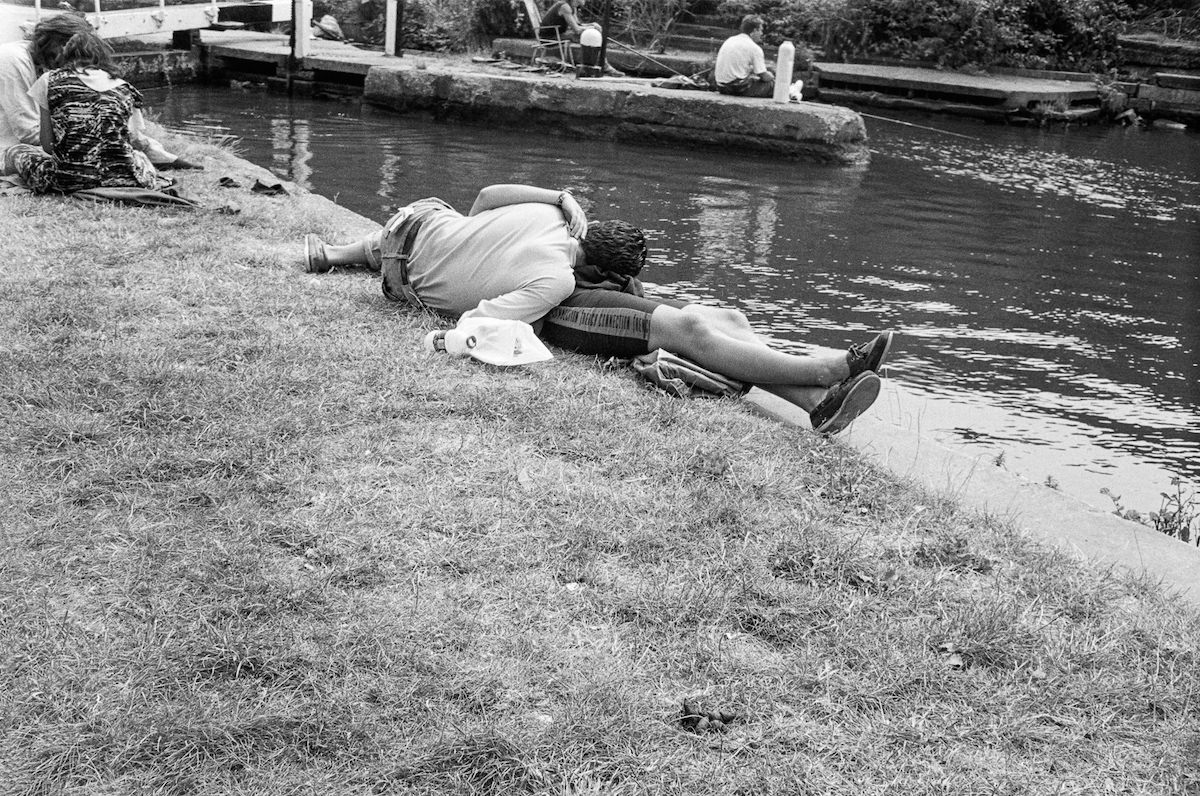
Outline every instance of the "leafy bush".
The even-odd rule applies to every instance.
[[[1117,37],[1131,13],[1127,0],[726,0],[720,7],[720,14],[733,21],[750,12],[764,17],[767,41],[774,43],[785,38],[810,41],[824,48],[826,58],[887,57],[930,62],[951,68],[1000,66],[1105,71],[1115,66],[1118,58]]]

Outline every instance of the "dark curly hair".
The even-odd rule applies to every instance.
[[[645,238],[642,230],[624,221],[601,221],[588,224],[588,233],[582,242],[582,248],[586,264],[599,270],[624,276],[637,276],[644,265],[647,253]]]
[[[40,21],[34,28],[30,43],[30,53],[38,73],[64,67],[93,67],[103,69],[114,75],[116,71],[113,60],[113,49],[98,36],[90,24],[83,17],[72,14],[61,14]]]

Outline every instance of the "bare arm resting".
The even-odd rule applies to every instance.
[[[586,236],[587,222],[585,213],[570,193],[520,184],[499,184],[485,187],[479,193],[469,213],[473,216],[485,211],[516,204],[535,203],[555,205],[561,208],[570,233],[574,237],[582,239]]]

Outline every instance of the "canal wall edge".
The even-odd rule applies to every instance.
[[[950,497],[961,504],[1014,524],[1031,537],[1102,568],[1111,567],[1162,583],[1175,598],[1200,607],[1200,548],[1163,534],[998,467],[984,456],[970,456],[953,450],[920,433],[921,401],[895,388],[885,379],[885,389],[871,411],[856,420],[838,439],[899,476],[917,481],[936,495]],[[771,394],[754,389],[747,398],[760,413],[789,425],[809,427],[807,413]]]

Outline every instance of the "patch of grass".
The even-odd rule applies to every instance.
[[[421,335],[442,322],[383,301],[374,279],[355,274],[305,275],[298,270],[301,234],[314,229],[343,242],[371,227],[311,196],[265,197],[215,186],[222,175],[251,185],[255,171],[219,149],[191,140],[178,146],[207,169],[184,177],[184,190],[212,206],[237,202],[239,216],[95,206],[50,198],[10,197],[0,227],[0,543],[0,778],[9,793],[504,794],[1092,792],[1183,793],[1199,784],[1200,620],[1153,584],[1081,564],[879,470],[838,444],[761,418],[735,402],[676,401],[570,354],[531,369],[499,370],[421,352]],[[684,701],[738,717],[716,732],[680,721]]]

